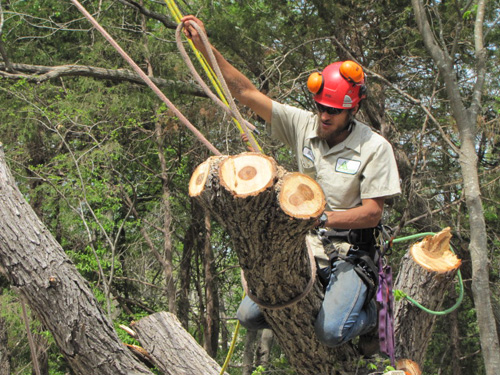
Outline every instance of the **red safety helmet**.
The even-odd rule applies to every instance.
[[[315,95],[314,100],[320,104],[331,107],[345,109],[349,109],[355,107],[362,99],[366,98],[366,89],[364,75],[361,66],[353,61],[334,62],[329,65],[321,72],[312,73],[308,79],[307,84],[308,89]]]

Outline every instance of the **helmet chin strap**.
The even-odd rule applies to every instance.
[[[352,113],[352,109],[350,109],[349,112],[349,116],[348,120],[346,124],[342,129],[340,132],[341,133],[347,131],[350,133],[355,122],[354,121],[354,116]]]

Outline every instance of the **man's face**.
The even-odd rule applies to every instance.
[[[348,136],[347,127],[352,117],[351,110],[339,110],[335,111],[335,109],[329,110],[332,107],[328,107],[317,105],[318,109],[318,122],[317,135],[320,139],[325,140],[332,146],[344,140]]]

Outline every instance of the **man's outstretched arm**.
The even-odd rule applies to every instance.
[[[244,75],[227,61],[217,49],[210,44],[210,47],[215,57],[224,78],[232,95],[242,104],[250,108],[267,122],[271,122],[272,108],[272,100],[267,96],[259,91],[251,81]],[[204,44],[198,32],[191,24],[196,23],[206,34],[204,26],[201,20],[192,15],[187,15],[180,20],[185,24],[184,32],[187,38],[191,39],[196,48],[202,53],[207,61],[211,64],[211,62]]]

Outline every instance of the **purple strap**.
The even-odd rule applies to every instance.
[[[379,320],[379,326],[378,330],[380,351],[388,355],[391,361],[391,365],[395,366],[395,347],[394,343],[393,310],[392,278],[392,270],[390,266],[382,266],[382,259],[379,263],[379,288],[377,292],[377,302],[379,302],[381,307],[378,314]]]

